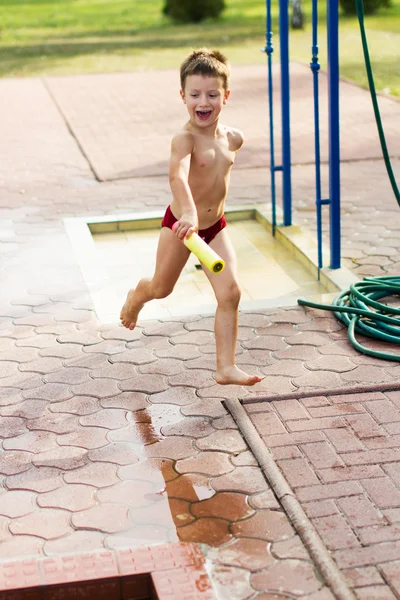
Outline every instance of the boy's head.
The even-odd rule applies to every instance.
[[[229,84],[229,78],[230,72],[226,57],[222,53],[217,50],[209,50],[206,48],[200,48],[202,49],[192,51],[186,58],[181,65],[180,72],[181,88],[184,92],[187,77],[191,75],[200,75],[220,78],[225,91],[228,90]]]

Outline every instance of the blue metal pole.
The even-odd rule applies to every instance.
[[[315,170],[316,192],[316,207],[317,229],[318,255],[318,269],[321,269],[323,265],[322,248],[322,226],[321,183],[320,154],[320,138],[319,115],[319,80],[318,76],[320,68],[318,56],[319,49],[318,46],[318,0],[312,0],[312,57],[310,65],[312,71],[313,77],[314,107],[314,131],[315,153]]]
[[[289,28],[288,5],[288,0],[279,0],[279,18],[280,40],[281,80],[281,100],[282,122],[282,156],[283,178],[283,216],[284,220],[283,224],[287,226],[292,224],[291,162],[290,129],[290,87],[289,64]]]
[[[273,35],[272,29],[271,8],[271,0],[266,0],[266,44],[263,50],[267,54],[268,60],[268,90],[269,112],[269,125],[270,147],[270,163],[271,185],[272,220],[272,232],[275,237],[276,223],[276,193],[275,172],[276,172],[275,163],[274,123],[273,100],[272,55],[274,50],[272,41]]]
[[[341,268],[341,253],[340,244],[341,240],[340,225],[340,145],[339,122],[339,54],[338,31],[339,20],[338,17],[338,0],[327,0],[327,25],[328,61],[329,123],[329,180],[330,202],[330,237],[331,269]]]

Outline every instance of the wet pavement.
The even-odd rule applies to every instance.
[[[240,314],[238,362],[267,377],[253,389],[217,386],[213,378],[215,351],[212,316],[179,317],[164,321],[142,321],[133,333],[115,324],[100,325],[62,219],[67,217],[122,214],[163,209],[170,201],[165,167],[171,127],[184,119],[183,107],[174,99],[175,72],[0,81],[0,106],[6,118],[1,125],[0,270],[0,414],[2,451],[0,455],[0,557],[3,561],[152,547],[182,542],[201,545],[216,598],[261,600],[355,598],[363,600],[400,598],[400,390],[398,364],[361,355],[349,345],[345,328],[332,315],[300,307],[258,309]],[[359,276],[400,273],[400,212],[389,187],[367,94],[350,84],[342,84],[342,200],[344,265]],[[234,68],[234,90],[226,119],[244,129],[247,148],[233,173],[229,201],[232,206],[268,202],[267,135],[264,68]],[[313,136],[307,120],[301,119],[308,93],[308,68],[294,65],[294,106],[294,220],[306,230],[315,231],[312,150]],[[381,101],[391,154],[399,157],[400,103],[384,97]],[[260,443],[287,484],[282,496],[255,452]],[[312,551],[311,533],[321,538],[326,554]],[[331,583],[335,568],[344,585],[337,591]],[[295,498],[297,509],[289,516],[286,497]],[[295,515],[307,514],[306,526],[300,528]],[[400,160],[393,158],[394,170],[399,173]],[[323,558],[334,559],[327,571]],[[246,420],[255,430],[244,430]]]

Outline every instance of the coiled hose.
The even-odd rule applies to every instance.
[[[348,335],[351,345],[364,354],[383,359],[395,361],[400,361],[400,354],[391,353],[369,349],[356,340],[356,333],[375,339],[400,345],[400,307],[393,307],[378,301],[382,298],[388,298],[392,296],[400,296],[400,276],[381,276],[379,277],[367,277],[363,280],[351,285],[349,289],[339,294],[331,305],[320,304],[298,299],[298,305],[319,309],[333,311],[336,317],[348,326]]]

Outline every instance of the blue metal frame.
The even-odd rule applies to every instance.
[[[288,0],[279,0],[279,20],[280,42],[281,83],[281,101],[282,123],[282,158],[283,180],[283,225],[288,226],[292,224],[292,204],[291,181],[291,149],[290,126],[290,85],[289,62],[289,28],[288,5]]]
[[[266,44],[263,50],[267,54],[268,62],[268,85],[269,117],[270,150],[270,163],[271,185],[272,218],[272,232],[275,236],[276,222],[276,189],[275,174],[276,170],[275,161],[274,123],[273,100],[273,88],[272,65],[272,54],[274,50],[272,41],[273,37],[271,18],[271,0],[267,0],[266,13]]]
[[[272,56],[274,50],[272,41],[273,37],[271,11],[271,0],[266,0],[266,46],[262,49],[268,56],[268,84],[269,116],[270,151],[271,194],[272,210],[272,231],[275,236],[276,224],[276,172],[283,172],[283,222],[284,226],[292,224],[291,173],[290,117],[290,92],[289,59],[288,12],[288,0],[279,0],[285,9],[280,8],[280,32],[285,31],[286,35],[280,35],[281,68],[281,88],[286,91],[281,94],[282,126],[282,165],[275,165],[275,158],[274,116],[273,105],[273,89]]]
[[[339,64],[338,41],[338,0],[327,0],[328,83],[329,103],[329,199],[322,199],[321,192],[320,128],[319,121],[319,82],[318,75],[320,68],[318,56],[318,0],[312,0],[312,56],[310,65],[313,76],[315,165],[315,166],[318,257],[318,269],[323,267],[322,246],[322,205],[330,205],[330,265],[332,269],[340,268],[340,147],[339,124]],[[272,65],[272,47],[271,0],[266,0],[266,45],[264,49],[268,57],[268,74],[270,131],[272,218],[273,234],[275,234],[276,222],[276,193],[275,172],[283,171],[283,209],[284,225],[291,225],[292,221],[291,162],[290,115],[289,35],[288,0],[279,0],[279,17],[281,64],[281,100],[282,122],[282,166],[275,166]]]
[[[340,240],[341,236],[340,229],[340,144],[339,121],[339,56],[338,33],[339,24],[338,13],[338,0],[327,0],[327,27],[329,106],[329,182],[330,204],[330,240],[331,268],[334,269],[340,268],[341,264],[340,255]]]

